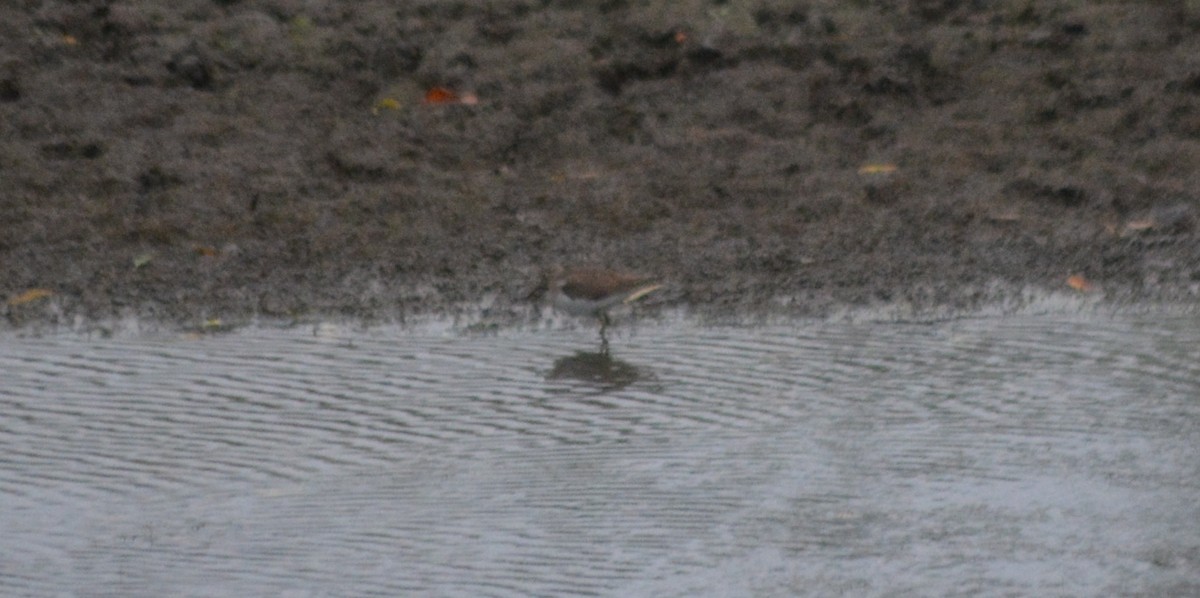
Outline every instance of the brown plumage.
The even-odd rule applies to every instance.
[[[606,310],[620,303],[629,303],[661,287],[653,278],[608,269],[590,268],[580,268],[569,270],[555,269],[551,276],[549,288],[553,304],[561,310],[574,315],[590,315],[600,318],[602,325],[602,335],[609,322]]]
[[[627,293],[655,284],[652,278],[633,274],[604,269],[576,269],[565,273],[562,279],[561,292],[573,299],[585,299],[591,301],[600,301],[611,296]]]

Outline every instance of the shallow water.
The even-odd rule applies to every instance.
[[[1200,321],[1195,316],[1024,316],[921,324],[797,322],[759,326],[706,326],[686,321],[618,328],[607,356],[596,352],[594,330],[511,331],[483,336],[429,328],[256,328],[223,335],[90,339],[72,335],[0,339],[0,583],[7,595],[231,596],[426,595],[452,596],[1129,595],[1200,594]]]

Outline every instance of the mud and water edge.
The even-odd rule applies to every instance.
[[[434,314],[474,313],[472,322],[502,326],[537,318],[535,284],[549,265],[587,263],[660,274],[667,284],[643,309],[681,308],[709,314],[778,313],[813,317],[875,307],[915,315],[1014,308],[1057,293],[1118,307],[1156,303],[1195,306],[1200,287],[1200,15],[1190,3],[932,3],[618,2],[581,10],[571,4],[332,2],[48,2],[0,7],[0,205],[0,291],[5,327],[83,327],[129,319],[175,326],[331,318],[393,322]],[[422,98],[441,87],[472,100],[432,104]]]

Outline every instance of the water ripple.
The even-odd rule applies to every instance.
[[[222,336],[97,340],[63,337],[0,341],[0,538],[0,584],[18,594],[209,595],[281,594],[396,595],[788,595],[801,585],[821,594],[862,593],[1031,592],[1049,587],[1068,594],[1136,593],[1192,583],[1199,562],[1200,420],[1200,324],[1189,319],[1040,317],[919,324],[850,324],[807,322],[749,328],[669,325],[616,332],[610,353],[599,352],[589,331],[508,332],[485,337],[402,329],[253,329]]]

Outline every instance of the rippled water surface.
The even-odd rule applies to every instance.
[[[0,339],[0,585],[8,596],[386,596],[1199,595],[1200,587],[1200,321],[1194,316],[1038,316],[919,324],[798,322],[755,327],[709,327],[686,322],[618,328],[608,355],[595,353],[594,330],[511,331],[485,336],[427,329],[257,328],[219,336],[92,339],[70,336]]]

